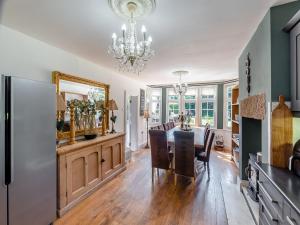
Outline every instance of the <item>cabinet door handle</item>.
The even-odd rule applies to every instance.
[[[289,224],[290,225],[296,225],[293,221],[295,220],[293,219],[288,216],[286,216],[286,219]]]
[[[278,220],[274,218],[273,217],[269,210],[268,209],[265,205],[262,198],[261,199],[261,195],[258,195],[259,201],[262,205],[263,206],[262,211],[264,212],[265,211],[268,215],[269,218],[273,221],[278,223]]]
[[[105,159],[101,159],[101,163],[104,163],[105,161]]]
[[[278,201],[277,201],[273,199],[272,198],[268,193],[264,187],[262,182],[260,181],[258,181],[258,182],[260,188],[264,193],[270,202],[277,204],[278,204]]]

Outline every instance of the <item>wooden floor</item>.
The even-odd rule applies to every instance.
[[[125,172],[109,183],[107,184],[60,219],[55,222],[55,225],[106,225],[110,224],[115,225],[143,225],[147,224],[164,225],[228,225],[221,184],[221,179],[235,183],[237,179],[237,169],[230,160],[230,156],[223,153],[213,152],[211,156],[211,174],[209,180],[205,170],[202,168],[194,186],[189,178],[178,178],[177,185],[174,185],[174,175],[161,169],[159,179],[156,175],[153,185],[151,181],[150,150],[143,150],[134,155]]]

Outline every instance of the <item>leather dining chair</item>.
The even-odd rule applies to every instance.
[[[165,129],[163,125],[164,124],[162,124],[158,126],[160,128],[158,129],[164,131]]]
[[[205,152],[201,152],[198,156],[197,154],[197,160],[200,161],[204,162],[204,166],[206,166],[208,170],[208,175],[210,175],[210,169],[209,165],[210,157],[213,141],[215,136],[215,132],[210,132],[209,139],[208,137],[208,142],[206,146]]]
[[[194,137],[194,133],[192,132],[178,131],[174,131],[175,147],[175,185],[177,182],[177,175],[179,175],[189,177],[193,177],[195,182],[196,173],[195,172],[195,164],[194,162],[195,158]]]
[[[163,126],[165,131],[168,131],[169,129],[168,123],[164,123]]]
[[[204,143],[203,143],[204,145],[200,147],[195,147],[195,155],[197,158],[197,154],[198,156],[201,152],[205,152],[206,147],[208,142],[209,136],[211,130],[210,129],[206,129],[208,130],[204,131]]]
[[[171,164],[171,169],[173,168],[172,164],[173,156],[174,155],[169,149],[167,139],[167,135],[166,131],[160,130],[151,130],[149,131],[150,137],[151,152],[152,170],[152,180],[153,182],[154,174],[154,170],[156,167],[158,176],[159,176],[159,169],[162,169],[169,170]]]

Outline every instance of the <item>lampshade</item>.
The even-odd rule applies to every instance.
[[[57,93],[56,95],[56,99],[57,111],[65,111],[66,109],[66,104],[62,96],[62,95]]]
[[[150,115],[148,110],[145,110],[144,113],[144,118],[146,119],[150,118]]]
[[[115,100],[111,99],[113,100],[109,100],[108,105],[108,109],[111,110],[118,110],[117,104],[116,104]]]

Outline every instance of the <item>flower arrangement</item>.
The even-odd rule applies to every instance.
[[[103,100],[93,100],[95,99],[89,100],[81,100],[76,99],[68,101],[67,102],[67,110],[70,111],[71,104],[74,108],[76,129],[79,130],[85,129],[85,133],[92,134],[93,132],[93,134],[97,133],[96,128],[97,127],[96,122],[96,118],[97,114],[100,121],[101,122],[103,115],[105,112],[105,105]]]

